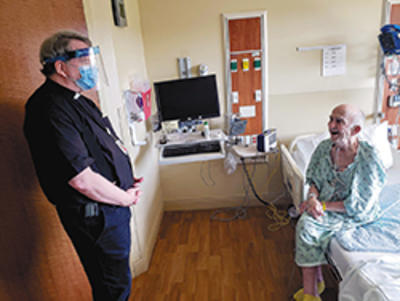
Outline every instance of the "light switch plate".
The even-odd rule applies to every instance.
[[[239,103],[239,93],[237,91],[233,91],[232,94],[232,103],[236,104]]]
[[[257,102],[261,102],[262,100],[262,95],[261,90],[255,90],[254,97],[255,97],[255,101]]]

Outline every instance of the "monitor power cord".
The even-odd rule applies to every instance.
[[[246,166],[245,159],[241,158],[243,170],[246,176],[251,189],[253,193],[257,200],[267,207],[265,214],[270,219],[275,222],[267,227],[269,231],[276,231],[290,223],[290,217],[288,217],[286,211],[277,209],[273,202],[267,200],[265,201],[259,196],[255,188]],[[277,172],[277,168],[271,173],[267,182],[267,187],[268,187],[273,175]],[[275,198],[274,202],[279,199],[285,195],[284,191],[282,194]]]

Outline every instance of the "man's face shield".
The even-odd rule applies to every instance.
[[[108,87],[108,79],[105,70],[99,47],[92,47],[84,48],[66,52],[64,55],[56,57],[46,61],[46,63],[52,63],[58,60],[64,61],[69,65],[74,67],[80,72],[73,79],[76,85],[83,90],[89,90],[95,87],[98,89],[100,84],[104,84]]]

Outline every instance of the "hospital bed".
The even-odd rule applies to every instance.
[[[365,227],[357,229],[352,232],[341,233],[332,239],[327,256],[328,260],[340,277],[339,290],[339,301],[400,301],[400,233],[400,211],[400,153],[391,146],[387,139],[387,122],[379,124],[367,126],[359,137],[376,147],[379,156],[387,169],[388,180],[381,194],[381,199],[384,216],[378,221]],[[281,161],[283,180],[287,190],[291,197],[294,205],[298,208],[300,202],[304,199],[308,189],[304,181],[305,170],[315,148],[323,140],[329,138],[328,132],[321,134],[305,135],[295,138],[288,148],[281,144]],[[372,234],[367,231],[373,231],[378,229],[379,234]],[[373,245],[375,239],[375,247],[368,246],[370,238]],[[385,224],[387,231],[379,231],[384,228],[381,224]]]

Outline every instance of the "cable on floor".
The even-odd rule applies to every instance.
[[[267,227],[269,231],[277,231],[282,227],[288,225],[290,222],[290,217],[287,216],[287,212],[284,210],[280,210],[273,204],[280,198],[285,195],[285,191],[281,194],[271,202],[271,201],[267,200],[263,200],[258,194],[255,188],[251,178],[249,175],[244,158],[241,158],[243,170],[246,175],[248,182],[255,197],[263,204],[268,208],[265,213],[268,218],[275,222]],[[278,168],[275,168],[268,178],[266,185],[269,187],[269,184],[274,174],[277,172]]]

